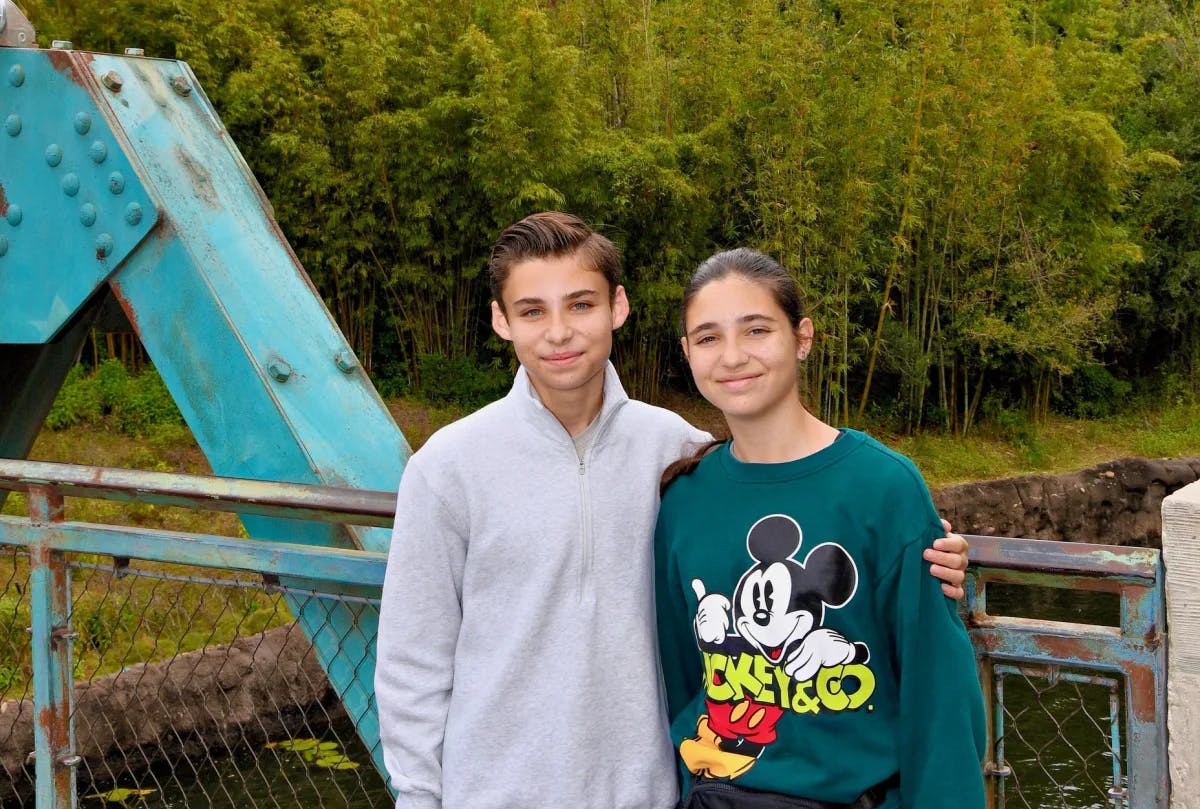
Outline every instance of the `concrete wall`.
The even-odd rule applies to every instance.
[[[1163,528],[1162,546],[1166,577],[1166,594],[1169,643],[1167,693],[1168,706],[1169,764],[1171,783],[1171,809],[1200,809],[1200,481],[1179,490],[1165,499],[1162,506]]]

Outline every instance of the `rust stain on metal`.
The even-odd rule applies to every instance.
[[[1155,709],[1155,696],[1156,678],[1154,670],[1148,666],[1132,666],[1128,672],[1130,691],[1132,697],[1129,701],[1128,710],[1138,722],[1151,723],[1156,722]]]
[[[0,216],[4,216],[7,215],[9,204],[2,184],[0,184]]]
[[[210,207],[216,209],[220,207],[212,181],[211,176],[205,167],[199,162],[182,146],[175,146],[175,154],[186,176],[199,199]]]

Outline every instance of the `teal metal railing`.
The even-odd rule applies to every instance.
[[[199,580],[196,575],[167,574],[145,567],[164,564],[207,573],[206,586],[221,586],[233,573],[301,615],[302,637],[322,668],[342,667],[336,681],[369,691],[345,698],[354,724],[379,771],[378,722],[370,692],[377,601],[385,564],[384,553],[132,527],[93,524],[64,520],[63,497],[73,496],[309,521],[385,527],[395,519],[393,493],[20,461],[0,460],[0,489],[23,492],[26,515],[0,516],[0,544],[28,554],[28,602],[34,723],[34,805],[40,809],[75,806],[77,768],[86,767],[93,782],[88,752],[77,747],[73,650],[80,641],[78,620],[73,621],[72,583],[81,567],[104,570],[114,579],[123,575]],[[1166,808],[1165,661],[1161,563],[1155,550],[970,536],[972,551],[964,609],[990,710],[988,773],[991,807],[1028,806]],[[1120,609],[1111,624],[1010,615],[987,595],[996,587],[1108,594]],[[353,804],[345,795],[315,800],[295,791],[266,801],[247,796],[244,805]],[[356,806],[379,805],[380,784]],[[345,618],[354,615],[364,616],[358,634]],[[1043,745],[1035,739],[1038,723],[1052,741]],[[328,601],[332,608],[313,610],[313,603]],[[292,748],[317,740],[289,740]],[[333,616],[323,623],[313,615]]]

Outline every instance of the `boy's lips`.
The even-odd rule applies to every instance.
[[[577,351],[575,352],[558,352],[544,356],[543,360],[553,365],[566,365],[583,356],[583,352]]]

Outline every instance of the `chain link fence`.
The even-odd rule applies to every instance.
[[[30,624],[29,581],[29,555],[19,549],[0,546],[0,752],[0,768],[3,772],[4,782],[0,784],[0,798],[5,806],[24,807],[33,805],[31,797],[16,786],[33,782],[33,765],[25,757],[33,747],[25,745],[23,729],[32,728],[32,668],[30,644],[27,628]]]
[[[75,691],[72,719],[79,762],[76,772],[79,806],[222,807],[245,809],[296,807],[391,807],[394,801],[355,730],[358,716],[348,716],[323,671],[309,636],[319,636],[328,644],[333,631],[339,654],[348,649],[369,650],[374,644],[357,629],[313,624],[312,615],[328,614],[328,609],[306,610],[313,601],[346,606],[378,618],[378,600],[356,595],[316,593],[250,575],[158,563],[104,564],[91,555],[69,555]],[[4,806],[32,806],[30,766],[7,795]],[[356,669],[373,664],[367,652],[347,662]],[[4,597],[19,589],[17,572]],[[304,629],[291,616],[303,613],[307,617]],[[18,710],[32,710],[26,701],[14,702]]]
[[[1122,754],[1122,683],[1121,679],[1052,667],[995,665],[994,670],[994,700],[999,709],[996,733],[997,808],[1018,807],[1025,809],[1089,809],[1109,806],[1124,809],[1127,805]]]

